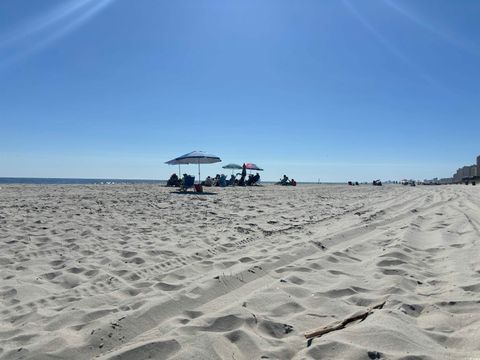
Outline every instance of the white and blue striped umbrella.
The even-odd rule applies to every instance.
[[[217,156],[200,151],[194,151],[171,160],[165,163],[170,165],[193,164],[198,164],[198,173],[199,177],[198,179],[199,183],[201,182],[200,173],[200,164],[210,164],[214,163],[221,162],[221,159]]]

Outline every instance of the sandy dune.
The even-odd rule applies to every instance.
[[[305,359],[480,359],[480,188],[469,186],[415,187],[387,186],[381,187],[314,186],[214,189],[215,195],[180,195],[154,185],[93,186],[1,186],[0,195],[0,359]],[[385,307],[372,312],[365,320],[315,339],[308,345],[303,332],[343,319],[385,299]]]

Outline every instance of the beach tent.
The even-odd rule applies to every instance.
[[[200,170],[200,164],[210,164],[214,163],[221,162],[221,159],[217,156],[200,151],[195,151],[188,153],[176,158],[166,162],[166,164],[172,165],[191,164],[198,164],[198,176],[199,174],[198,182],[201,183]]]
[[[229,164],[228,164],[222,167],[224,169],[232,169],[232,174],[233,174],[235,169],[242,169],[242,166],[237,164],[231,163]]]

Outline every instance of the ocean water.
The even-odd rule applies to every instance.
[[[98,179],[76,178],[36,178],[0,177],[0,184],[22,184],[67,185],[91,185],[96,184],[101,185],[124,184],[153,184],[166,185],[167,180],[126,179]],[[321,184],[322,185],[334,185],[345,184],[343,183],[333,183],[326,182],[322,183],[314,182],[297,182],[298,184],[311,185]],[[274,184],[276,181],[261,181],[261,184],[267,185],[268,184]]]
[[[78,185],[105,184],[166,184],[166,180],[153,180],[131,179],[89,179],[81,178],[83,179],[75,178],[26,178],[4,177],[0,177],[0,184],[34,184],[65,185],[69,184]]]

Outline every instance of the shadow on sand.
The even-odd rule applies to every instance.
[[[173,191],[175,192],[171,192],[171,194],[188,195],[195,195],[206,196],[217,195],[217,193],[211,192],[202,192],[184,191]]]

